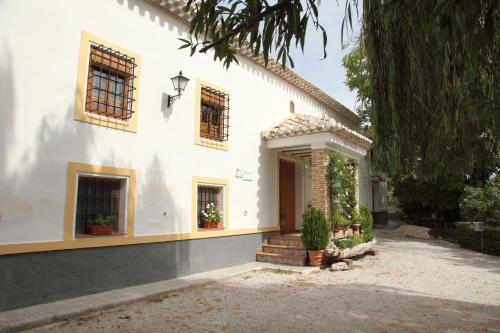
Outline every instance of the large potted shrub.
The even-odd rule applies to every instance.
[[[96,217],[87,220],[87,228],[88,234],[93,235],[111,235],[113,230],[113,226],[115,221],[115,216],[109,216],[97,215]]]
[[[310,207],[303,216],[301,227],[301,239],[304,246],[308,252],[311,266],[320,266],[322,262],[325,248],[328,244],[329,240],[330,227],[323,212],[319,208]]]
[[[361,225],[361,229],[363,233],[364,242],[370,242],[374,237],[372,231],[373,223],[373,219],[372,214],[369,208],[365,205],[361,204],[359,208],[359,221]]]

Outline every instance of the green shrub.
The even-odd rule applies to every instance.
[[[334,227],[334,226],[338,224],[339,225],[342,227],[347,227],[351,225],[351,221],[344,216],[338,209],[336,209],[333,215],[332,226],[333,229]]]
[[[364,242],[364,238],[362,234],[357,234],[349,236],[348,235],[348,239],[351,239],[354,245],[358,245],[363,243]]]
[[[475,231],[474,224],[470,222],[457,222],[453,231],[449,233],[449,237],[457,242],[461,246],[465,248],[477,251],[481,251],[481,233]],[[485,225],[484,227],[483,234],[484,252],[490,254],[500,256],[500,227]]]
[[[336,241],[336,246],[341,249],[343,249],[352,248],[354,245],[353,241],[351,239],[345,238],[347,239],[342,239],[338,241]]]
[[[372,231],[373,223],[373,219],[372,214],[369,208],[365,205],[360,204],[359,210],[360,222],[363,234],[364,240],[364,242],[368,242],[372,240],[373,240],[374,237]]]
[[[336,245],[337,247],[342,249],[351,248],[364,242],[364,240],[363,235],[359,234],[355,235],[351,235],[346,238],[336,241]]]
[[[329,240],[330,232],[330,228],[328,223],[324,214],[320,209],[312,207],[307,210],[303,216],[302,220],[301,231],[301,236],[302,242],[304,246],[307,250],[324,250],[328,244]]]
[[[468,219],[470,221],[484,221],[493,224],[500,222],[500,178],[496,176],[488,181],[481,187],[466,186],[459,205],[462,218]]]

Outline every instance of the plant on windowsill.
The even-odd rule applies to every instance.
[[[215,207],[214,203],[210,203],[208,204],[207,204],[206,208],[202,213],[203,218],[202,221],[203,228],[210,229],[214,229],[218,228],[219,222],[220,224],[222,212],[215,209]]]
[[[87,224],[88,234],[93,235],[111,235],[113,230],[113,226],[115,221],[115,216],[109,216],[97,215],[96,217],[87,220]]]
[[[323,212],[319,208],[312,207],[306,211],[302,218],[301,231],[301,239],[304,246],[308,251],[311,266],[320,266],[323,260],[324,252],[325,249],[328,244],[330,236],[330,227]]]

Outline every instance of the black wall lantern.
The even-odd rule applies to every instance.
[[[182,70],[181,72],[180,70],[179,75],[171,78],[174,88],[177,92],[177,95],[171,96],[173,95],[168,95],[168,98],[167,107],[169,107],[173,104],[176,99],[180,98],[182,92],[185,88],[189,80],[188,78],[182,75]]]

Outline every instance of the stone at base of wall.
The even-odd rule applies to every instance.
[[[274,233],[255,234],[181,241],[94,248],[20,254],[0,256],[0,311],[2,311],[91,294],[146,283],[154,282],[255,261],[255,250],[261,245],[262,241]]]
[[[372,212],[373,220],[374,220],[374,224],[379,225],[385,225],[388,223],[389,219],[389,215],[387,211],[381,211],[379,212]]]

